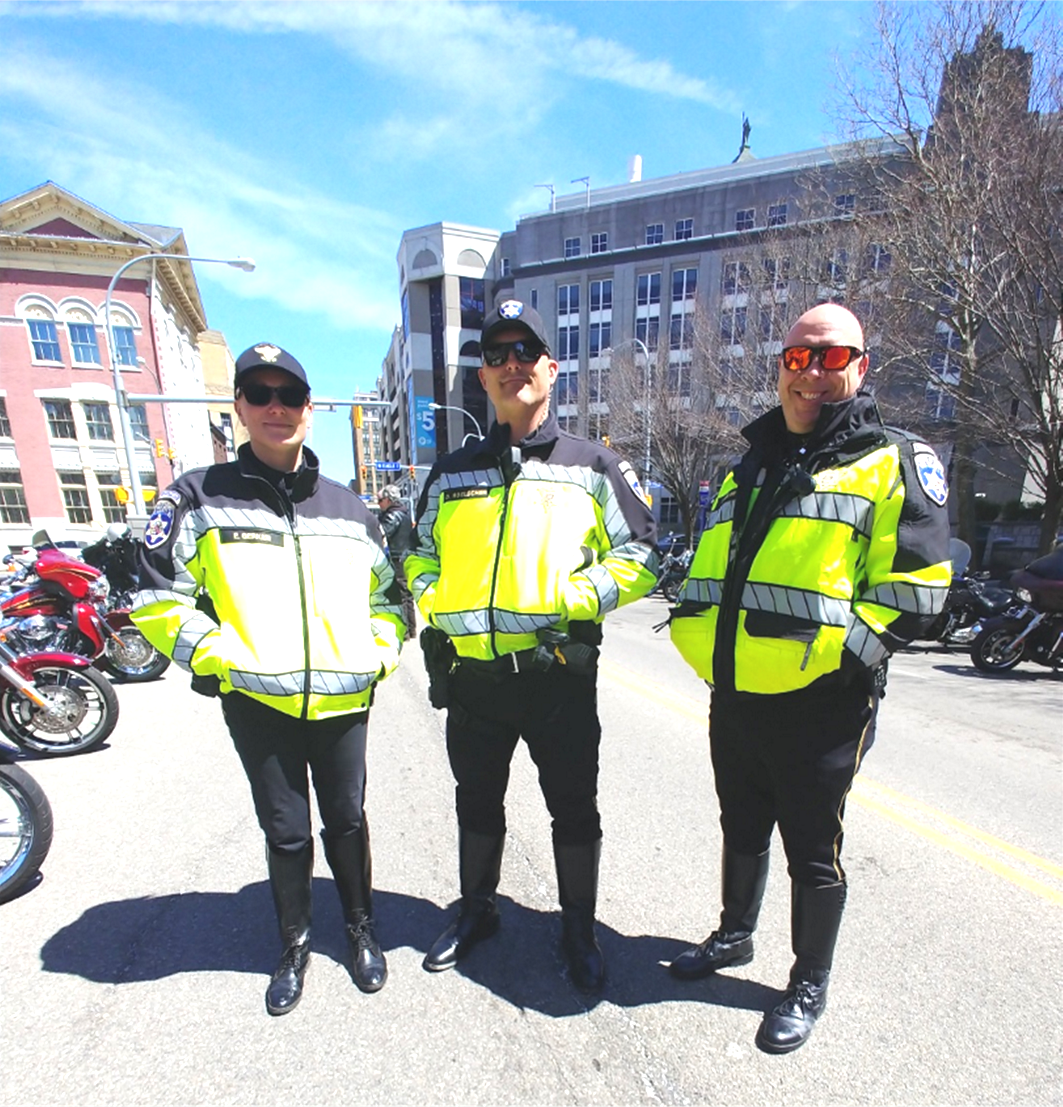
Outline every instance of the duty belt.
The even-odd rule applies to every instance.
[[[459,658],[459,666],[471,673],[492,677],[513,673],[544,672],[542,662],[536,663],[536,656],[539,651],[537,647],[532,648],[503,655],[495,659],[483,660],[468,658]]]

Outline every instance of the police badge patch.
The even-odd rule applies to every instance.
[[[620,461],[619,465],[619,469],[625,480],[642,502],[649,506],[649,503],[638,479],[637,475],[631,465],[625,461]]]
[[[514,319],[519,318],[522,314],[524,309],[524,305],[521,301],[515,300],[507,300],[499,305],[498,310],[500,317],[507,319]]]
[[[923,443],[916,442],[912,444],[916,471],[921,487],[928,498],[938,506],[942,506],[947,502],[948,490],[946,476],[941,462],[932,448]]]
[[[145,546],[149,549],[155,549],[162,545],[168,538],[171,532],[175,518],[177,504],[172,499],[160,498],[153,512],[146,525],[143,540]]]

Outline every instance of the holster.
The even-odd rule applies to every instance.
[[[443,631],[431,626],[425,626],[420,635],[420,642],[425,666],[429,681],[428,693],[430,704],[438,710],[449,706],[449,694],[450,676],[457,658],[456,651],[451,640]]]

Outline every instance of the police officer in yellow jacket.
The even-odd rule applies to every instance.
[[[778,823],[790,872],[793,963],[787,993],[761,1023],[756,1042],[766,1052],[788,1052],[804,1044],[825,1007],[829,974],[846,895],[846,878],[840,859],[845,799],[871,742],[889,654],[916,636],[941,608],[949,585],[947,490],[942,466],[930,447],[882,424],[872,397],[859,390],[869,363],[860,322],[845,308],[827,303],[802,314],[788,333],[779,363],[779,405],[743,431],[751,446],[718,493],[670,624],[673,643],[712,689],[710,745],[723,834],[722,913],[718,930],[671,962],[671,973],[689,980],[753,960],[752,940],[767,876],[770,837]]]
[[[268,870],[284,949],[265,996],[269,1014],[284,1015],[300,1000],[310,949],[311,891],[314,856],[308,778],[311,769],[323,826],[322,840],[343,908],[355,983],[365,993],[381,989],[388,971],[373,926],[369,833],[364,811],[368,714],[375,684],[396,666],[404,632],[399,593],[378,524],[361,500],[347,488],[320,475],[316,456],[304,445],[312,408],[306,372],[292,354],[263,342],[242,353],[235,363],[235,409],[249,436],[235,462],[187,472],[161,494],[146,529],[140,557],[140,588],[131,617],[149,640],[192,673],[195,690],[221,695],[224,716],[251,787],[256,812],[267,843]]]
[[[409,585],[428,627],[421,635],[427,658],[443,651],[447,701],[446,745],[456,782],[461,902],[456,917],[429,949],[423,963],[427,971],[447,970],[500,925],[496,898],[506,826],[504,800],[511,760],[518,738],[527,742],[550,814],[562,917],[562,946],[573,982],[581,991],[597,992],[604,981],[604,964],[594,931],[601,829],[596,800],[600,727],[596,705],[596,661],[605,614],[648,593],[656,580],[655,523],[632,470],[607,448],[561,431],[550,407],[550,391],[558,371],[541,316],[527,304],[510,298],[488,315],[482,328],[480,378],[498,417],[485,440],[467,443],[435,464],[420,498],[413,550],[404,563]]]

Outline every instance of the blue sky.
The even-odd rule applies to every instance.
[[[592,189],[623,182],[631,155],[642,155],[644,179],[726,163],[738,152],[743,111],[751,118],[753,154],[766,156],[817,146],[836,137],[829,111],[837,57],[849,58],[868,37],[868,3],[681,2],[505,3],[128,2],[66,3],[0,3],[0,199],[52,180],[121,219],[183,227],[192,255],[255,257],[259,267],[251,276],[220,266],[196,266],[210,326],[223,331],[235,355],[255,341],[276,341],[304,362],[317,395],[342,397],[373,386],[399,313],[396,253],[403,230],[441,220],[505,229],[550,201],[540,182],[554,182],[558,195],[582,191],[571,179],[590,175]],[[312,441],[330,475],[346,480],[353,474],[348,424],[340,413],[318,413]]]

